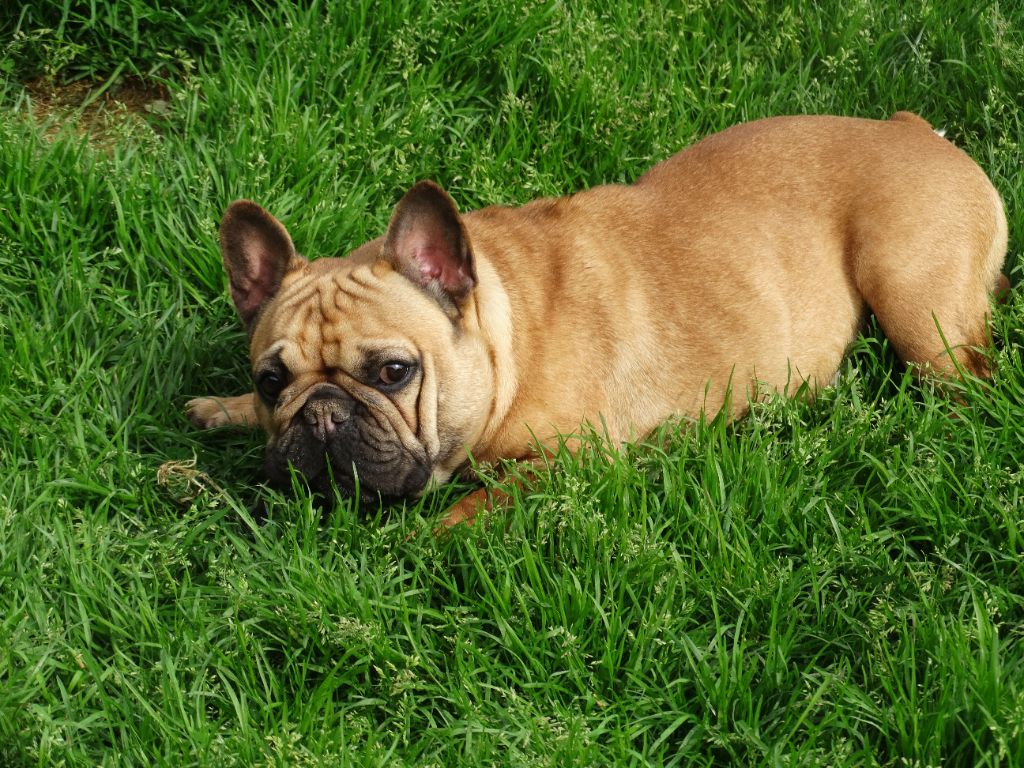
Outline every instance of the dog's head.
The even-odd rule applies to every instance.
[[[478,435],[495,389],[486,345],[476,324],[477,279],[467,230],[448,194],[430,182],[420,182],[405,195],[396,208],[385,236],[361,247],[346,258],[306,259],[298,254],[284,225],[250,201],[237,201],[228,208],[221,226],[221,248],[234,304],[250,335],[250,354],[257,415],[268,436],[265,468],[271,481],[284,482],[294,467],[314,490],[326,492],[333,482],[348,493],[359,489],[366,498],[418,495],[433,482],[444,482],[465,458],[465,448]]]

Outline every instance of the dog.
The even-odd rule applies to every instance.
[[[1008,284],[1000,271],[1007,249],[1007,225],[1001,197],[979,166],[912,112],[899,112],[886,121],[826,116],[777,117],[741,124],[709,137],[656,165],[631,185],[608,185],[519,207],[489,207],[462,216],[448,193],[431,181],[418,182],[399,200],[385,234],[341,258],[304,259],[283,225],[256,204],[242,199],[229,205],[220,228],[220,246],[234,304],[249,336],[254,393],[232,398],[196,398],[186,408],[197,426],[261,425],[268,435],[265,469],[271,481],[285,482],[296,469],[315,491],[341,490],[371,499],[417,496],[466,469],[470,461],[530,460],[585,424],[598,425],[614,444],[641,439],[669,417],[741,416],[751,401],[773,392],[791,395],[830,384],[868,312],[873,312],[897,355],[917,372],[938,377],[989,376],[989,293]],[[445,526],[471,519],[484,500],[479,490],[451,508]]]

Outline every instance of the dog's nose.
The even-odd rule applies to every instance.
[[[344,422],[347,417],[347,406],[343,400],[332,393],[311,397],[303,407],[301,415],[306,424],[310,426],[314,437],[319,441],[326,443],[334,433],[338,425]]]
[[[303,419],[312,429],[314,437],[321,442],[327,442],[336,429],[336,425],[341,423],[345,420],[345,416],[342,412],[340,403],[335,400],[318,400],[307,404],[303,409]]]

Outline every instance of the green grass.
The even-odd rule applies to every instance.
[[[1016,282],[1024,220],[1024,12],[1016,2],[887,3],[880,0],[568,3],[499,0],[280,4],[205,0],[179,12],[152,0],[33,3],[0,11],[0,765],[10,766],[669,765],[1020,766],[1024,761],[1024,362],[1024,298],[995,309],[998,377],[950,392],[919,385],[901,372],[883,337],[869,332],[850,354],[840,383],[811,403],[769,401],[740,423],[666,429],[658,439],[611,456],[594,440],[576,457],[560,453],[489,523],[438,541],[430,529],[458,488],[384,511],[346,502],[325,516],[302,491],[280,496],[259,489],[260,437],[237,432],[196,433],[181,415],[187,397],[246,388],[245,338],[228,301],[214,238],[221,211],[233,197],[253,197],[285,221],[307,255],[337,254],[381,232],[401,190],[423,176],[440,180],[464,209],[633,178],[680,147],[735,122],[778,113],[828,112],[878,117],[910,108],[948,131],[989,173],[1008,205],[1012,240],[1007,268]],[[141,120],[114,120],[94,142],[72,113],[52,112],[42,125],[22,84],[40,77],[97,83],[113,95],[128,74],[165,84],[168,102]],[[157,481],[161,464],[195,460],[199,473]],[[257,526],[249,510],[261,496],[269,519]]]

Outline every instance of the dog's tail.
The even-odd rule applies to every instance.
[[[946,129],[934,129],[928,121],[914,113],[909,111],[899,111],[891,116],[890,121],[904,122],[912,125],[916,125],[924,129],[933,131],[937,135],[945,139]]]
[[[908,123],[917,125],[927,130],[933,130],[932,125],[926,120],[914,113],[909,111],[899,111],[891,116],[890,120]]]

